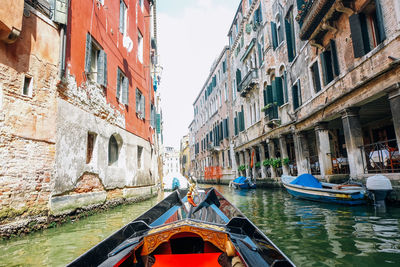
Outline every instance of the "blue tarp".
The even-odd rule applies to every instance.
[[[242,183],[244,183],[247,178],[242,176],[239,177],[234,180],[233,181],[233,182],[241,184]]]
[[[290,184],[294,184],[303,186],[307,187],[318,188],[322,188],[322,186],[318,179],[313,176],[314,175],[308,174],[302,174],[292,181]]]
[[[173,190],[178,189],[179,189],[180,185],[179,179],[175,177],[174,176],[172,183],[172,188]]]

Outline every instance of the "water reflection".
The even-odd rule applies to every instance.
[[[400,266],[400,207],[387,207],[387,212],[383,213],[369,206],[352,207],[324,204],[294,199],[283,190],[258,190],[237,191],[228,187],[216,187],[224,196],[244,213],[277,245],[299,266]],[[157,203],[163,196],[139,204],[127,205],[52,229],[47,230],[24,237],[7,241],[0,241],[0,266],[63,266]]]
[[[387,213],[378,212],[371,206],[350,207],[346,206],[326,204],[294,199],[283,190],[268,190],[234,191],[225,187],[217,187],[221,192],[275,242],[292,260],[296,264],[300,266],[387,266],[396,266],[400,264],[400,232],[399,228],[400,216],[400,207],[387,207]]]

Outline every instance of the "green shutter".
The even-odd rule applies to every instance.
[[[314,85],[315,92],[319,92],[321,89],[320,77],[319,74],[318,61],[316,61],[312,66],[311,68],[313,73],[313,77]]]
[[[271,25],[272,41],[273,48],[274,50],[278,47],[277,32],[276,25],[275,23],[271,21]]]
[[[366,27],[366,23],[365,16],[362,12],[358,14],[354,14],[349,17],[350,28],[351,32],[351,36],[353,44],[354,57],[357,58],[362,56],[369,52],[368,30],[367,32]]]
[[[237,117],[235,117],[234,120],[234,130],[235,136],[238,135],[238,126]]]
[[[124,20],[125,6],[125,2],[124,4],[123,0],[120,0],[120,5],[119,22],[119,28],[120,32],[123,32],[124,26],[124,22],[125,24]]]
[[[99,51],[99,52],[97,73],[97,83],[106,87],[107,85],[107,56],[103,49]]]
[[[381,3],[381,0],[375,0],[376,8],[376,14],[378,33],[378,37],[379,37],[377,41],[379,43],[383,42],[386,38],[385,31],[385,27],[383,15]]]
[[[140,109],[140,98],[141,94],[139,90],[136,88],[136,95],[135,99],[136,105],[135,104],[136,108],[136,112],[138,112]]]
[[[333,66],[334,74],[336,77],[340,75],[340,71],[338,59],[336,46],[335,42],[336,41],[332,39],[330,40],[331,54],[331,59],[333,63]]]
[[[87,34],[86,42],[85,59],[85,69],[84,67],[85,72],[90,72],[91,62],[91,57],[92,41],[91,36],[88,32]]]
[[[116,94],[116,98],[119,99],[120,97],[121,92],[120,91],[121,86],[120,82],[120,78],[121,72],[119,68],[117,68],[117,83]]]
[[[331,58],[331,51],[325,51],[320,54],[322,68],[323,78],[324,85],[326,85],[333,80],[333,74]]]
[[[130,104],[129,103],[129,84],[128,79],[127,77],[123,77],[122,92],[122,96],[121,103],[125,104],[126,105]]]
[[[143,118],[146,118],[146,110],[145,103],[145,99],[144,95],[142,95],[141,100],[142,114]]]
[[[161,131],[161,116],[160,114],[156,114],[156,130],[159,135]]]
[[[297,9],[300,10],[301,10],[302,5],[304,4],[304,0],[297,0]]]
[[[267,85],[267,95],[266,100],[267,98],[267,104],[272,103],[273,103],[273,89],[272,85]]]
[[[236,74],[237,90],[238,91],[240,91],[240,86],[239,86],[241,82],[241,73],[240,69],[237,69]]]
[[[283,105],[284,101],[283,96],[283,89],[282,78],[280,77],[276,77],[276,81],[277,95],[277,105],[279,106]]]
[[[293,50],[294,40],[292,40],[291,25],[287,19],[285,19],[285,23],[286,39],[287,43],[288,59],[289,62],[292,62],[294,58]]]

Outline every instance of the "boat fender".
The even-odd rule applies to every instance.
[[[230,257],[236,256],[235,255],[235,250],[234,246],[230,240],[227,240],[225,245],[226,249],[224,250],[226,250],[226,254]]]

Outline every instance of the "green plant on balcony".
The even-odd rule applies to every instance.
[[[240,165],[238,168],[239,173],[240,171],[244,171],[246,169],[246,165]]]
[[[280,158],[274,158],[276,159],[272,159],[272,163],[271,166],[275,168],[277,168],[281,167],[281,163],[282,163]]]
[[[295,20],[299,22],[300,24],[303,21],[311,7],[314,1],[312,0],[303,0],[303,4],[299,7],[298,8],[298,13],[296,17],[295,16]]]
[[[256,168],[260,168],[261,167],[261,163],[260,162],[256,162],[255,165]]]
[[[261,111],[264,112],[275,106],[277,106],[277,102],[272,102],[274,103],[269,103],[262,108]]]
[[[285,166],[289,165],[290,160],[288,159],[290,158],[283,158],[282,161],[282,165],[287,165]]]
[[[272,165],[273,159],[265,159],[263,162],[263,166],[267,166],[267,167]]]

